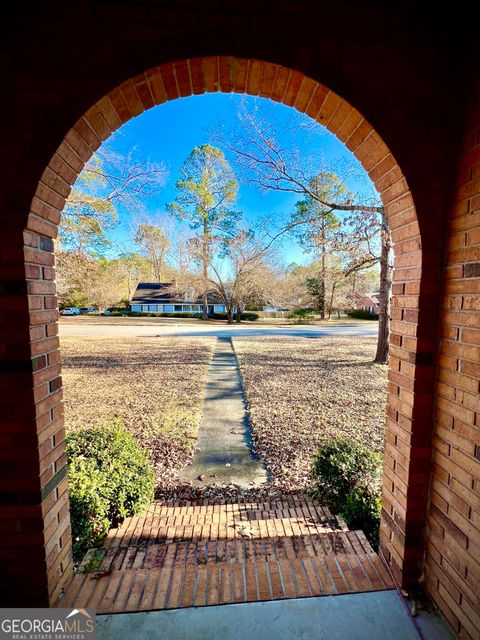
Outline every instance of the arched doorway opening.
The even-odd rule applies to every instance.
[[[61,383],[54,293],[53,244],[65,199],[81,169],[104,140],[124,123],[147,109],[173,99],[205,92],[235,92],[263,96],[295,108],[321,123],[351,151],[367,171],[382,199],[394,243],[395,263],[392,308],[390,378],[387,412],[383,513],[380,547],[399,582],[408,583],[418,578],[423,551],[423,534],[428,476],[429,430],[421,428],[430,418],[431,352],[424,350],[430,336],[420,305],[420,293],[423,283],[421,237],[413,200],[406,179],[387,146],[374,129],[354,107],[314,79],[276,64],[230,57],[206,57],[165,64],[129,79],[98,101],[70,129],[45,169],[33,199],[25,233],[25,267],[30,306],[31,350],[34,360],[34,388],[38,436],[41,493],[45,535],[44,543],[46,572],[43,588],[47,589],[50,603],[54,605],[71,578],[68,502],[61,402]]]

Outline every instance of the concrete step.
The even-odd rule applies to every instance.
[[[420,635],[396,591],[390,590],[331,596],[256,602],[223,606],[195,607],[155,611],[97,616],[98,637],[104,640],[116,640],[120,638],[164,638],[170,640],[263,640],[395,640],[453,640],[441,627],[435,626],[435,635]],[[437,633],[440,627],[444,633]]]

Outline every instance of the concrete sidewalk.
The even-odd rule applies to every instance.
[[[204,486],[208,484],[228,484],[233,483],[246,488],[260,485],[266,481],[266,472],[260,460],[250,451],[250,430],[237,358],[232,346],[231,338],[218,338],[208,373],[196,454],[191,464],[180,471],[179,475],[181,479],[192,482],[195,486]]]
[[[142,638],[172,640],[416,640],[422,638],[396,590],[374,592],[244,604],[220,605],[208,607],[168,610],[154,612],[108,615],[97,617],[97,636],[99,640],[115,640],[122,638],[133,640]],[[439,618],[438,624],[423,636],[431,640],[443,640],[451,637]]]

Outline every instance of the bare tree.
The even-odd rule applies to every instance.
[[[146,257],[137,253],[125,251],[118,256],[120,257],[116,260],[118,264],[119,273],[126,283],[127,299],[131,300],[134,292],[136,289],[140,281],[145,281],[149,276],[151,272],[150,267],[150,263]]]
[[[231,323],[235,309],[237,322],[241,321],[241,313],[249,299],[255,296],[270,301],[274,297],[275,282],[273,262],[275,256],[271,239],[268,235],[256,238],[253,231],[242,229],[233,237],[224,241],[223,262],[227,264],[226,275],[222,277],[222,269],[212,262],[211,269],[213,274],[212,282],[226,304],[228,321]]]
[[[103,308],[117,303],[124,297],[130,298],[135,279],[141,271],[141,256],[131,254],[122,256],[123,251],[112,241],[111,232],[117,225],[121,211],[130,216],[139,213],[148,201],[149,205],[163,187],[167,173],[164,167],[143,157],[134,148],[123,155],[115,151],[110,141],[102,146],[87,164],[79,176],[67,200],[62,216],[57,247],[57,274],[60,298],[62,302],[75,299],[86,304],[95,304]],[[115,253],[120,256],[115,259],[108,259],[104,256]]]
[[[57,289],[61,305],[68,306],[88,306],[92,305],[101,310],[117,304],[127,295],[127,285],[120,260],[108,260],[104,258],[97,258],[77,252],[65,252],[59,251],[57,255]]]
[[[239,229],[233,234],[210,242],[210,250],[206,273],[208,292],[220,298],[225,307],[228,323],[234,323],[235,316],[238,323],[241,319],[241,313],[248,301],[254,297],[266,300],[273,300],[278,279],[275,272],[275,253],[273,247],[275,240],[265,233],[258,239],[251,230]],[[202,268],[200,273],[188,269],[177,272],[175,291],[181,290],[185,295],[195,296],[205,288],[205,273],[203,267],[203,248],[200,240],[194,237],[190,243],[190,249],[193,260],[202,263]]]
[[[151,276],[156,282],[163,282],[164,276],[166,276],[166,265],[170,247],[170,241],[163,229],[160,226],[151,224],[140,224],[137,229],[135,236],[135,241],[139,246],[143,254],[147,259],[149,263]]]
[[[122,209],[131,214],[136,213],[148,200],[149,204],[164,187],[167,172],[163,165],[151,162],[137,153],[136,149],[130,149],[126,154],[120,154],[113,149],[109,140],[94,154],[80,174],[67,199],[62,216],[59,236],[60,244],[64,250],[71,250],[96,254],[102,253],[109,245],[108,232],[117,225],[119,212]]]
[[[346,196],[344,187],[348,178],[347,173],[338,179],[338,188],[334,194],[317,187],[323,183],[322,176],[329,172],[325,169],[312,171],[312,165],[304,159],[298,149],[286,149],[280,144],[272,123],[261,119],[254,113],[250,113],[243,105],[239,114],[241,125],[239,130],[228,136],[223,132],[218,135],[222,145],[235,158],[239,179],[256,185],[264,191],[275,191],[301,194],[320,205],[320,211],[316,214],[324,217],[336,212],[347,212],[364,216],[366,225],[370,224],[373,215],[382,220],[377,229],[381,232],[381,254],[369,263],[351,265],[351,269],[360,269],[376,261],[380,263],[380,300],[381,304],[378,341],[375,361],[383,363],[388,360],[389,306],[391,283],[390,255],[392,244],[383,206],[375,200],[374,196],[368,197],[358,194]],[[312,221],[311,217],[304,220],[305,224]]]
[[[194,250],[192,233],[180,227],[175,229],[173,233],[170,234],[171,246],[171,251],[169,255],[169,264],[172,270],[172,271],[180,273],[193,272],[195,267],[195,252]]]

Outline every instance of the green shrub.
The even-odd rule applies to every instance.
[[[153,500],[155,483],[153,471],[149,457],[139,446],[134,437],[124,429],[120,421],[110,425],[104,425],[67,434],[67,455],[69,467],[69,478],[72,530],[75,557],[80,557],[88,548],[98,546],[110,528],[125,518],[137,513]]]
[[[312,309],[306,308],[301,308],[291,311],[287,318],[293,319],[297,324],[303,324],[308,323],[313,320],[314,316]]]
[[[200,319],[203,317],[201,312],[135,312],[113,311],[106,315],[115,317],[118,316],[141,317],[158,317],[181,318],[195,318]],[[241,317],[242,320],[256,321],[259,317],[259,314],[251,312],[242,312]],[[215,319],[227,319],[227,314],[224,312],[212,313],[209,317]]]
[[[78,458],[73,457],[69,462],[69,479],[70,509],[73,543],[73,551],[76,558],[81,557],[88,548],[97,546],[101,544],[110,527],[111,522],[108,516],[109,510],[109,501],[103,494],[105,482],[105,473],[98,469],[95,460],[82,457]]]
[[[358,309],[356,310],[350,310],[346,311],[346,314],[350,317],[357,319],[375,320],[379,320],[379,315],[365,310]]]
[[[342,515],[350,528],[361,528],[374,546],[378,541],[378,527],[380,519],[380,508],[382,459],[381,455],[352,440],[341,439],[334,441],[328,441],[315,456],[313,474],[315,479],[312,493],[326,502],[333,511]]]
[[[350,529],[362,529],[374,548],[378,548],[378,538],[381,513],[381,497],[379,487],[367,482],[360,482],[347,496],[346,501],[342,510],[342,514]]]
[[[248,312],[241,312],[241,320],[248,320],[253,321],[257,320],[260,316],[256,313]],[[227,312],[217,312],[208,316],[214,319],[218,319],[227,320]],[[233,319],[236,320],[236,314],[233,314]]]

